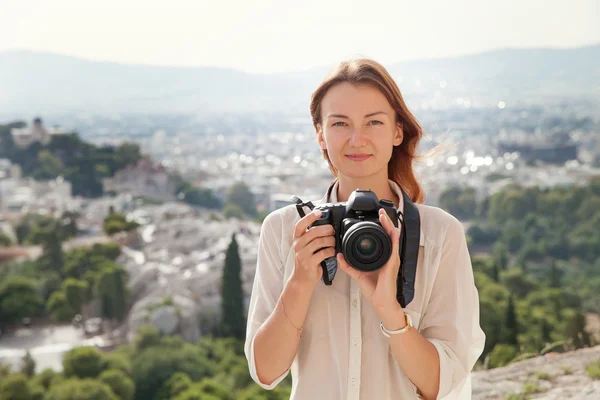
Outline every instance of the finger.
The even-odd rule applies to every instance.
[[[306,215],[297,222],[295,226],[294,234],[294,238],[298,238],[304,233],[305,233],[309,225],[316,221],[321,215],[321,210],[315,210],[310,213]]]
[[[321,248],[330,247],[335,248],[335,238],[332,236],[325,236],[327,237],[322,237],[316,238],[306,245],[305,248],[312,254],[321,249]]]
[[[302,235],[305,237],[308,242],[318,237],[333,236],[335,232],[334,227],[330,224],[326,224],[328,225],[324,225],[316,226],[311,228]]]
[[[384,267],[386,271],[385,273],[389,274],[390,278],[395,280],[396,275],[397,276],[400,265],[399,252],[399,229],[394,228],[391,235],[392,246],[392,250],[390,258]]]
[[[322,238],[316,239],[312,242],[296,251],[297,256],[302,260],[308,260],[314,254],[320,250],[324,248],[335,248],[335,241],[330,237],[332,241],[327,240],[327,238]]]
[[[317,252],[310,257],[309,260],[310,265],[314,265],[319,267],[320,269],[320,263],[326,259],[335,256],[335,251],[332,247],[328,247]]]
[[[333,238],[334,230],[333,226],[328,224],[311,228],[300,237],[296,241],[294,249],[298,251],[307,246],[311,242],[320,237],[329,237]]]
[[[379,218],[380,222],[387,233],[391,236],[392,232],[392,231],[395,227],[393,223],[390,219],[388,214],[386,213],[384,209],[380,209],[379,214]]]
[[[332,254],[330,254],[331,257],[336,255],[335,254],[335,247],[329,246],[323,246],[319,247],[311,248],[307,247],[301,250],[298,254],[299,259],[302,260],[306,260],[312,263],[311,259],[322,250],[331,249]]]
[[[390,237],[391,238],[393,234],[394,231],[398,229],[387,213],[382,207],[380,210],[379,208],[379,220],[382,226],[386,232]]]

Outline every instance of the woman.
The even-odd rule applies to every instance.
[[[318,144],[336,179],[321,202],[345,202],[356,188],[373,190],[378,198],[391,200],[399,210],[403,210],[402,188],[416,204],[422,220],[414,299],[403,309],[396,299],[396,278],[401,267],[398,254],[399,232],[384,212],[379,215],[380,222],[392,239],[394,247],[391,258],[382,268],[367,274],[351,268],[341,254],[335,254],[333,228],[327,225],[307,229],[318,217],[317,211],[300,218],[294,205],[276,210],[265,219],[261,232],[256,272],[249,310],[245,350],[252,378],[265,389],[272,389],[292,370],[292,399],[471,399],[470,372],[484,347],[485,336],[479,325],[479,302],[463,228],[459,221],[441,209],[423,205],[424,194],[414,174],[412,166],[422,129],[407,107],[396,84],[384,68],[372,60],[360,59],[341,63],[313,94],[310,108]],[[323,285],[320,261],[337,255],[338,271],[331,286]]]

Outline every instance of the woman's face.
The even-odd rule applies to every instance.
[[[403,137],[401,125],[395,123],[395,112],[383,94],[376,87],[369,85],[356,85],[348,83],[341,83],[330,88],[321,102],[322,123],[317,126],[317,137],[320,147],[327,150],[330,161],[340,174],[352,178],[363,178],[385,172],[387,177],[387,165],[391,158],[393,147],[401,144]]]

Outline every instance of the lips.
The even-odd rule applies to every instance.
[[[368,154],[350,154],[346,155],[347,158],[353,161],[364,161],[372,157],[372,155]]]

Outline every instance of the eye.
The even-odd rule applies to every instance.
[[[341,121],[337,122],[335,122],[335,123],[331,125],[333,126],[338,126],[338,127],[346,125],[345,124],[345,122]]]
[[[376,120],[372,120],[368,122],[370,123],[368,124],[379,125],[384,124],[380,121]]]

